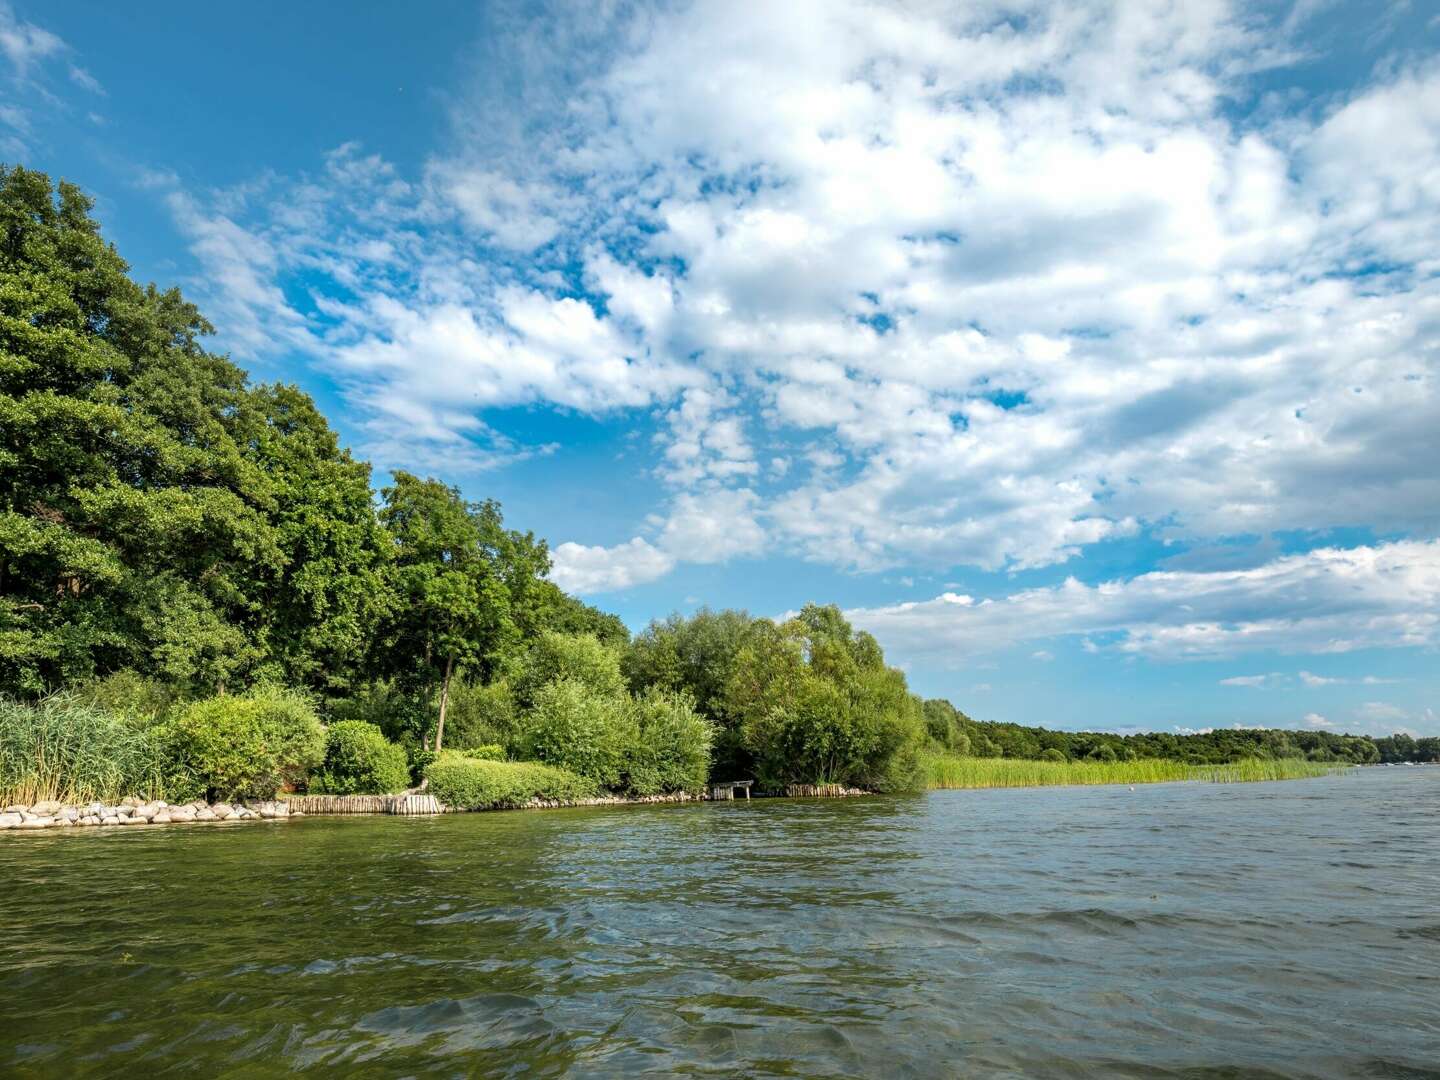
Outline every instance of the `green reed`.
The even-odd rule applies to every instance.
[[[1344,766],[1293,759],[1247,759],[1227,764],[1199,765],[1164,759],[1144,759],[1122,762],[1071,761],[1061,762],[1000,758],[979,758],[933,753],[924,756],[926,784],[931,789],[1123,784],[1193,781],[1224,783],[1310,778],[1341,770]]]
[[[31,705],[0,698],[0,805],[27,804],[50,800],[79,803],[160,792],[163,759],[153,733],[67,696],[55,696]]]

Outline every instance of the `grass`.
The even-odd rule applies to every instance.
[[[161,791],[162,756],[152,734],[76,699],[56,695],[31,705],[0,698],[0,805],[27,804],[51,800],[74,804]]]
[[[1327,775],[1346,766],[1293,759],[1248,759],[1220,765],[1196,765],[1164,759],[1144,759],[1127,762],[1064,761],[1060,762],[996,758],[977,758],[934,753],[924,755],[923,764],[926,786],[931,789],[1127,784],[1190,781],[1224,783],[1296,779]]]

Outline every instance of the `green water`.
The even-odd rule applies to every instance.
[[[1440,770],[1382,770],[1286,784],[961,792],[906,799],[746,803],[449,816],[441,819],[368,818],[0,837],[5,932],[0,950],[0,1076],[16,1077],[151,1076],[634,1076],[1440,1076]]]

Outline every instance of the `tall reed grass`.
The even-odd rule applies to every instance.
[[[1225,783],[1307,778],[1325,775],[1345,767],[1294,759],[1248,759],[1220,765],[1194,765],[1172,760],[1147,759],[1125,762],[1064,761],[1060,762],[999,758],[978,758],[932,753],[924,755],[923,765],[928,789],[1124,784],[1190,781]]]
[[[164,757],[151,732],[70,697],[54,696],[31,705],[0,698],[0,805],[27,804],[50,800],[73,803],[161,793]]]

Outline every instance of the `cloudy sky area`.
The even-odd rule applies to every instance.
[[[557,580],[632,624],[706,603],[778,615],[809,600],[840,602],[927,695],[946,695],[974,716],[1067,727],[1186,729],[1258,724],[1371,732],[1440,732],[1440,14],[1423,3],[823,3],[291,5],[149,5],[0,3],[0,156],[74,179],[94,194],[108,233],[144,278],[183,285],[219,327],[218,342],[261,379],[295,380],[317,396],[347,440],[378,467],[425,471],[504,503],[509,521],[550,538]]]

